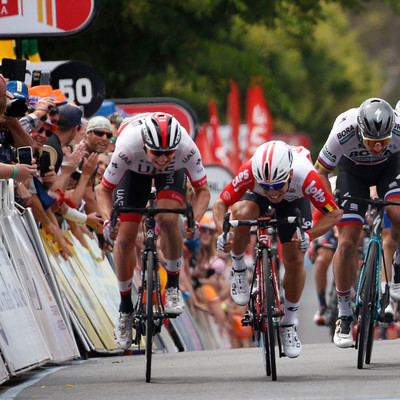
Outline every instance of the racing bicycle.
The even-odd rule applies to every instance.
[[[144,234],[144,248],[142,251],[141,283],[138,289],[138,296],[134,307],[133,316],[133,327],[135,331],[133,342],[140,347],[142,336],[146,338],[145,345],[145,381],[150,383],[151,377],[152,353],[154,335],[161,333],[161,328],[167,319],[176,317],[176,315],[166,314],[164,310],[164,304],[162,298],[159,271],[159,260],[156,245],[156,215],[163,213],[171,213],[185,215],[187,219],[188,227],[194,230],[194,222],[192,205],[187,201],[186,208],[168,209],[157,208],[156,203],[156,194],[154,190],[150,193],[148,206],[144,208],[138,208],[126,206],[120,206],[118,201],[114,204],[110,219],[111,231],[114,229],[119,213],[138,213],[146,217],[142,223]]]
[[[367,199],[343,195],[335,193],[340,202],[347,200],[369,204],[374,211],[370,237],[361,268],[356,297],[355,312],[358,321],[355,347],[358,351],[357,368],[362,369],[364,364],[370,364],[371,360],[375,331],[375,327],[378,321],[383,321],[385,309],[389,303],[389,286],[386,286],[383,297],[381,294],[381,269],[383,264],[384,272],[387,280],[387,273],[382,246],[382,236],[384,208],[390,205],[400,205],[400,203],[378,199]]]
[[[275,347],[277,343],[280,357],[284,357],[279,332],[279,321],[283,314],[283,295],[280,283],[279,272],[278,237],[277,226],[282,223],[295,223],[300,230],[300,235],[305,235],[301,229],[302,221],[299,209],[297,215],[279,219],[272,216],[261,217],[253,220],[229,220],[230,212],[225,215],[223,227],[224,235],[227,235],[231,227],[244,226],[256,226],[256,243],[255,248],[254,271],[250,291],[249,303],[242,322],[242,326],[251,326],[253,330],[253,340],[257,343],[262,343],[264,364],[267,377],[271,376],[272,380],[276,381],[277,377]]]

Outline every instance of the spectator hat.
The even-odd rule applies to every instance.
[[[59,115],[59,120],[57,121],[57,125],[60,126],[70,127],[81,126],[81,121],[83,113],[81,109],[77,106],[69,103],[58,107]]]
[[[111,134],[112,132],[112,127],[110,122],[106,117],[100,116],[95,116],[89,120],[86,131],[87,132],[99,129],[103,129],[108,130]]]
[[[27,99],[29,99],[28,88],[28,87],[25,82],[20,81],[12,80],[8,82],[7,83],[7,90],[12,94],[14,98]]]

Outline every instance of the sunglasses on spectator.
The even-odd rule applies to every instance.
[[[149,149],[148,150],[150,153],[151,154],[158,157],[163,156],[161,155],[169,156],[175,152],[175,150],[169,150],[165,151]]]
[[[285,182],[281,182],[273,184],[269,184],[259,183],[259,184],[263,189],[267,191],[272,189],[277,191],[278,190],[282,189],[285,185],[287,181],[283,181]]]
[[[107,139],[111,139],[113,135],[111,134],[113,133],[107,132],[106,132],[98,130],[94,130],[92,131],[96,136],[100,137],[104,137],[102,136],[106,135]]]
[[[211,235],[215,232],[212,229],[208,228],[200,228],[200,233],[205,234],[209,234]]]
[[[45,129],[44,127],[42,127],[36,132],[41,133],[43,133],[45,130],[46,137],[48,138],[52,136],[54,134],[50,131],[52,130]]]

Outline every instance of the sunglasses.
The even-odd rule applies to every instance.
[[[168,156],[172,155],[175,151],[176,150],[170,150],[164,151],[158,150],[148,149],[149,153],[155,156],[159,157],[163,155]]]
[[[210,235],[214,234],[214,231],[212,229],[206,228],[200,228],[200,233],[205,234],[210,234]]]
[[[382,147],[385,147],[390,143],[391,139],[391,135],[390,137],[383,139],[368,139],[363,137],[363,143],[368,146],[373,148],[378,143],[380,143]]]
[[[108,139],[110,140],[113,136],[113,134],[109,132],[105,132],[98,130],[94,130],[92,131],[96,136],[101,137],[103,137],[105,134],[107,138]]]
[[[267,191],[272,189],[277,191],[283,188],[287,182],[286,180],[285,182],[281,182],[273,184],[269,184],[259,183],[259,184],[263,189]]]
[[[47,138],[51,137],[53,134],[53,132],[49,131],[51,130],[46,129],[43,127],[41,127],[37,132],[37,133],[41,133],[45,132]]]

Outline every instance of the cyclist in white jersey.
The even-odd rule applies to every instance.
[[[360,107],[351,109],[339,115],[335,121],[333,127],[325,144],[320,152],[315,166],[326,187],[330,188],[328,176],[338,165],[338,175],[335,187],[340,190],[341,195],[347,195],[364,198],[370,198],[370,187],[376,186],[379,197],[392,201],[400,202],[400,117],[385,100],[377,98],[370,98],[363,102]],[[344,211],[342,219],[338,225],[338,246],[335,253],[333,267],[338,298],[339,310],[334,342],[338,347],[345,348],[353,346],[353,312],[350,306],[350,292],[352,284],[356,278],[358,266],[358,242],[367,206],[349,201],[344,201],[341,205]],[[395,206],[388,206],[385,211],[392,224],[391,230],[392,238],[397,242],[397,248],[393,259],[394,273],[390,291],[392,298],[400,298],[400,212]]]
[[[117,201],[121,206],[145,207],[153,184],[158,194],[156,200],[158,208],[183,208],[186,192],[186,182],[188,177],[195,193],[192,203],[195,221],[199,221],[206,210],[210,199],[210,194],[205,171],[198,148],[187,132],[174,117],[168,114],[157,112],[136,115],[123,121],[119,129],[115,149],[110,162],[103,176],[102,183],[96,187],[97,199],[104,222],[103,231],[105,238],[116,238],[113,254],[121,299],[119,310],[120,314],[114,330],[115,342],[120,349],[128,349],[132,342],[132,316],[133,308],[131,292],[133,273],[136,262],[136,256],[133,250],[142,215],[135,213],[124,213],[120,215],[121,224],[117,223],[115,232],[111,235],[109,227],[109,219],[113,203]],[[183,241],[177,214],[159,214],[156,218],[160,228],[160,244],[164,257],[168,278],[166,288],[165,313],[178,315],[183,312],[184,304],[179,288],[179,271],[183,261],[182,257]],[[186,237],[191,239],[191,232],[187,228]]]

